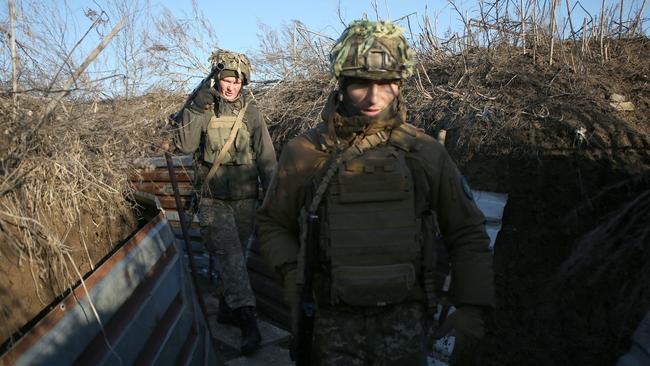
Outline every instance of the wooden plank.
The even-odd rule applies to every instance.
[[[173,196],[174,192],[171,183],[161,182],[130,182],[135,188],[137,190],[152,193],[156,195],[167,196]],[[182,196],[190,196],[194,194],[194,190],[191,183],[185,182],[179,182],[178,185],[179,194]]]
[[[158,156],[154,157],[137,158],[132,162],[136,167],[145,168],[160,168],[167,167],[166,160],[164,156]],[[193,159],[192,155],[179,155],[177,156],[172,156],[172,161],[175,167],[192,167]]]
[[[176,210],[176,202],[174,196],[161,196],[158,196],[158,199],[162,208],[165,209],[172,209]],[[191,206],[193,196],[180,196],[181,204],[184,210],[189,210]]]
[[[270,301],[276,302],[279,306],[283,306],[288,307],[287,304],[284,304],[284,299],[283,288],[277,283],[271,279],[255,272],[249,271],[249,276],[253,290],[255,293],[256,297],[260,297],[268,299]]]
[[[168,169],[166,168],[158,168],[154,170],[138,170],[136,174],[130,177],[129,180],[133,182],[146,182],[150,181],[157,182],[169,182],[171,181]],[[178,182],[192,182],[193,180],[194,174],[193,170],[182,167],[180,168],[175,168],[175,172],[176,178]]]

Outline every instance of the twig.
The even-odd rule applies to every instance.
[[[73,52],[77,48],[96,25],[102,21],[101,14],[91,25],[80,39],[79,39],[68,53],[68,54],[61,64],[59,68],[52,79],[44,96],[46,97],[49,95],[50,91],[53,87],[60,73],[68,62],[71,57]]]
[[[86,69],[103,50],[117,33],[122,29],[125,23],[125,19],[123,17],[112,30],[88,56],[71,77],[64,85],[62,89],[65,90],[69,89],[72,85]],[[68,94],[67,92],[63,92],[49,102],[43,114],[43,116],[32,131],[32,132],[37,131],[40,127],[51,115],[56,105],[60,100]]]
[[[646,3],[647,0],[643,0],[641,7],[637,13],[636,18],[632,26],[632,28],[630,32],[632,36],[634,36],[636,32],[636,30],[640,22],[641,14],[642,16]]]
[[[10,21],[10,44],[12,64],[12,88],[13,94],[12,96],[13,100],[12,119],[15,119],[17,111],[18,104],[17,93],[17,65],[18,63],[16,51],[16,43],[14,22],[15,18],[15,11],[13,3],[13,0],[8,0],[8,6]]]

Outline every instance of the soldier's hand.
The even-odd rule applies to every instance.
[[[214,104],[215,98],[219,97],[219,94],[217,90],[209,85],[209,83],[205,83],[202,89],[199,90],[192,101],[192,105],[196,110],[203,111],[209,108]]]
[[[483,308],[478,306],[465,305],[460,307],[446,318],[434,334],[434,338],[438,339],[453,332],[456,338],[450,361],[452,365],[460,363],[465,364],[465,360],[471,359],[477,347],[480,340],[484,334]]]
[[[163,152],[171,152],[173,149],[173,143],[169,140],[165,140],[160,144],[160,148],[162,151]]]

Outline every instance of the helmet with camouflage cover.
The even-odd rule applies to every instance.
[[[220,49],[211,54],[209,60],[213,69],[217,67],[218,71],[216,75],[217,79],[220,79],[220,74],[225,70],[234,71],[235,76],[241,79],[243,85],[247,85],[249,82],[252,69],[249,59],[243,54]]]
[[[331,71],[333,78],[338,79],[345,77],[350,77],[377,80],[395,80],[406,79],[413,73],[414,59],[413,52],[408,45],[403,34],[403,29],[389,21],[381,21],[355,20],[347,27],[330,52]]]

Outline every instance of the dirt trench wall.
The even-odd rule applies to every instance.
[[[564,154],[541,155],[533,158],[487,157],[478,156],[460,167],[474,188],[509,193],[503,219],[503,226],[495,245],[495,276],[497,292],[497,309],[488,322],[488,331],[479,357],[481,365],[611,365],[629,348],[629,338],[640,320],[650,306],[650,278],[641,274],[647,271],[647,264],[639,254],[650,250],[650,243],[635,243],[618,238],[618,250],[626,255],[601,256],[589,251],[580,254],[579,263],[591,262],[589,266],[567,273],[566,263],[578,250],[580,241],[608,241],[606,232],[597,232],[601,237],[589,237],[592,231],[603,226],[629,204],[650,189],[648,150],[628,155],[629,161],[614,161],[609,158],[594,158],[598,153],[586,151]],[[608,263],[615,269],[596,277],[596,270]],[[648,213],[638,212],[646,217]]]

